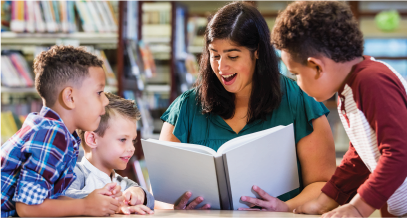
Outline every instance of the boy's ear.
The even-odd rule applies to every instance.
[[[75,108],[75,104],[73,96],[73,88],[71,87],[67,87],[62,90],[61,94],[63,106],[68,108],[69,109],[73,109]]]
[[[86,131],[84,135],[84,138],[87,145],[92,149],[96,148],[97,146],[97,134],[95,132],[91,131]]]
[[[324,63],[321,59],[313,57],[309,57],[307,60],[307,65],[310,67],[315,69],[316,73],[316,79],[320,77],[322,73],[326,72],[325,71],[325,67]]]

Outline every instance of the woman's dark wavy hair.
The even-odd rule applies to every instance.
[[[200,63],[200,70],[199,77],[195,85],[197,92],[197,100],[202,104],[202,114],[215,113],[225,119],[229,119],[233,117],[235,112],[235,95],[227,91],[223,86],[212,69],[210,63],[210,54],[208,50],[208,45],[216,39],[226,39],[238,46],[243,46],[250,50],[254,59],[254,52],[258,50],[258,57],[253,75],[252,88],[247,116],[247,121],[250,122],[259,119],[265,120],[267,114],[279,106],[282,97],[282,93],[280,89],[280,75],[278,65],[279,62],[275,51],[271,43],[270,32],[266,22],[258,10],[254,7],[246,3],[238,2],[233,2],[223,7],[217,11],[208,24],[205,32],[204,39],[205,46]]]

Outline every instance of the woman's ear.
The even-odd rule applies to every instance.
[[[258,48],[254,53],[256,59],[259,59],[258,52]]]
[[[91,131],[86,131],[84,135],[84,137],[85,141],[89,148],[93,149],[97,147],[97,139],[98,135],[95,132]]]
[[[321,59],[313,57],[309,57],[307,60],[307,66],[311,67],[311,68],[315,69],[315,74],[316,72],[315,79],[317,79],[322,76],[323,73],[325,73],[325,67],[324,63]]]

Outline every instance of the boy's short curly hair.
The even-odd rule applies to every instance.
[[[363,55],[363,36],[358,26],[358,23],[354,17],[349,6],[345,2],[327,1],[300,1],[289,4],[286,9],[279,14],[272,32],[272,42],[277,49],[284,50],[291,54],[297,62],[305,64],[308,57],[323,55],[337,62],[343,62],[350,61]]]
[[[34,59],[35,86],[39,94],[45,101],[45,105],[49,107],[53,106],[55,103],[61,90],[68,84],[74,86],[80,86],[85,76],[89,75],[89,67],[103,67],[103,61],[99,59],[94,55],[88,52],[83,47],[76,48],[72,46],[53,46],[47,51],[43,51]]]
[[[100,136],[103,137],[106,131],[109,126],[109,120],[115,115],[120,115],[126,118],[136,122],[136,121],[140,120],[141,115],[139,110],[133,100],[128,100],[111,93],[105,93],[105,94],[109,101],[109,104],[105,108],[105,114],[101,116],[100,123],[98,127],[94,132]],[[85,131],[77,129],[78,133],[81,139],[81,144],[86,151],[86,144],[84,136]]]

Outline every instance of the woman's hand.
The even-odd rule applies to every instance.
[[[290,211],[286,203],[282,201],[277,198],[271,196],[263,190],[257,186],[253,185],[253,189],[261,198],[261,199],[244,196],[241,197],[241,200],[249,203],[249,207],[252,207],[257,206],[262,208],[240,208],[237,210],[256,210],[271,211],[282,212],[286,212]]]
[[[174,205],[174,209],[177,210],[187,210],[198,209],[202,210],[209,209],[211,205],[207,204],[204,205],[200,208],[196,208],[199,204],[203,202],[203,197],[198,197],[196,198],[188,204],[187,204],[192,194],[191,192],[186,192],[181,198],[180,202],[176,205]]]

